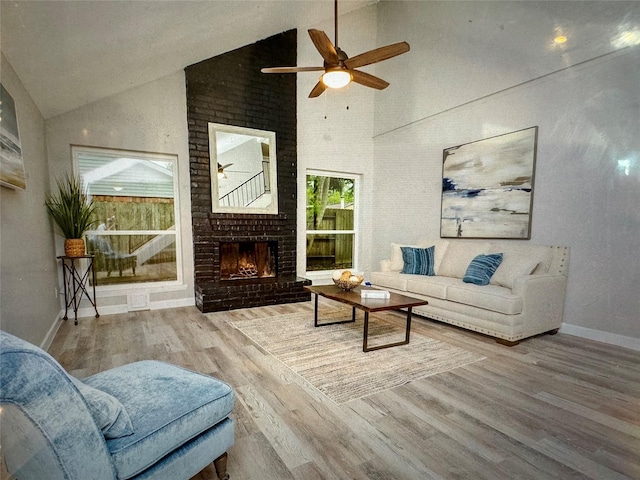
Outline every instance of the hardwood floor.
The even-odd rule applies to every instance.
[[[229,452],[228,470],[233,480],[311,479],[640,479],[640,353],[563,334],[536,337],[511,348],[497,344],[493,339],[425,319],[415,319],[411,329],[488,357],[484,360],[339,406],[305,386],[302,380],[228,324],[227,319],[307,311],[312,322],[312,302],[205,314],[192,307],[80,319],[78,327],[67,321],[58,332],[50,351],[68,371],[80,378],[124,363],[151,358],[170,362],[224,379],[236,389],[236,444]],[[216,478],[212,465],[193,478],[200,480]],[[403,323],[404,314],[385,313]],[[321,309],[331,303],[321,298]]]

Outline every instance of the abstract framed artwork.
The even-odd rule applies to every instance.
[[[12,188],[26,189],[26,178],[19,135],[17,118],[14,100],[1,83],[0,86],[0,184]]]
[[[441,217],[441,238],[450,238],[530,239],[537,143],[538,126],[445,149],[443,153],[443,167]]]

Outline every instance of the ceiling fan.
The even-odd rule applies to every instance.
[[[236,174],[238,173],[242,173],[246,174],[251,172],[244,170],[226,170],[233,165],[234,165],[234,163],[230,163],[223,165],[218,162],[217,165],[218,165],[217,170],[219,179],[228,178],[227,176],[227,172]]]
[[[309,94],[309,98],[319,97],[327,88],[341,88],[353,81],[362,85],[380,90],[385,88],[390,84],[378,77],[355,69],[357,68],[376,63],[407,52],[411,49],[407,42],[401,42],[374,49],[350,58],[338,45],[338,1],[334,1],[334,9],[335,46],[330,40],[324,31],[309,28],[308,32],[316,48],[324,60],[324,65],[316,67],[270,67],[261,69],[261,73],[291,73],[315,71],[325,71],[318,82]]]
[[[218,161],[218,178],[227,178],[227,177],[224,170],[234,164],[232,163],[221,165]]]

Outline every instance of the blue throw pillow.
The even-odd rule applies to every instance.
[[[475,257],[469,265],[463,278],[463,282],[468,283],[472,283],[478,285],[485,285],[489,284],[491,278],[502,261],[503,257],[503,253],[495,253],[486,255],[482,254]]]
[[[434,276],[435,272],[434,268],[435,262],[434,257],[435,245],[428,248],[401,247],[402,255],[404,264],[401,273]]]

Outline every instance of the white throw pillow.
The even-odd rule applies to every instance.
[[[547,273],[551,259],[551,250],[548,246],[535,245],[505,241],[492,244],[491,248],[495,251],[499,251],[503,252],[503,261],[492,277],[490,283],[496,285],[500,285],[512,289],[517,278],[528,275],[535,271],[539,271],[542,273]]]
[[[391,243],[391,250],[390,265],[389,267],[390,271],[401,271],[404,264],[402,256],[401,247],[406,245],[397,244],[395,243]]]
[[[478,255],[483,254],[494,253],[489,251],[490,246],[489,242],[453,241],[451,241],[445,250],[444,255],[437,271],[437,275],[455,278],[463,278],[470,263]]]
[[[492,277],[491,276],[490,284],[500,285],[512,289],[517,278],[531,274],[536,267],[540,264],[540,259],[523,257],[510,253],[505,253],[502,262]]]
[[[448,240],[441,240],[434,241],[435,247],[435,274],[438,275],[439,273],[440,266],[444,257],[447,248],[449,244]]]

